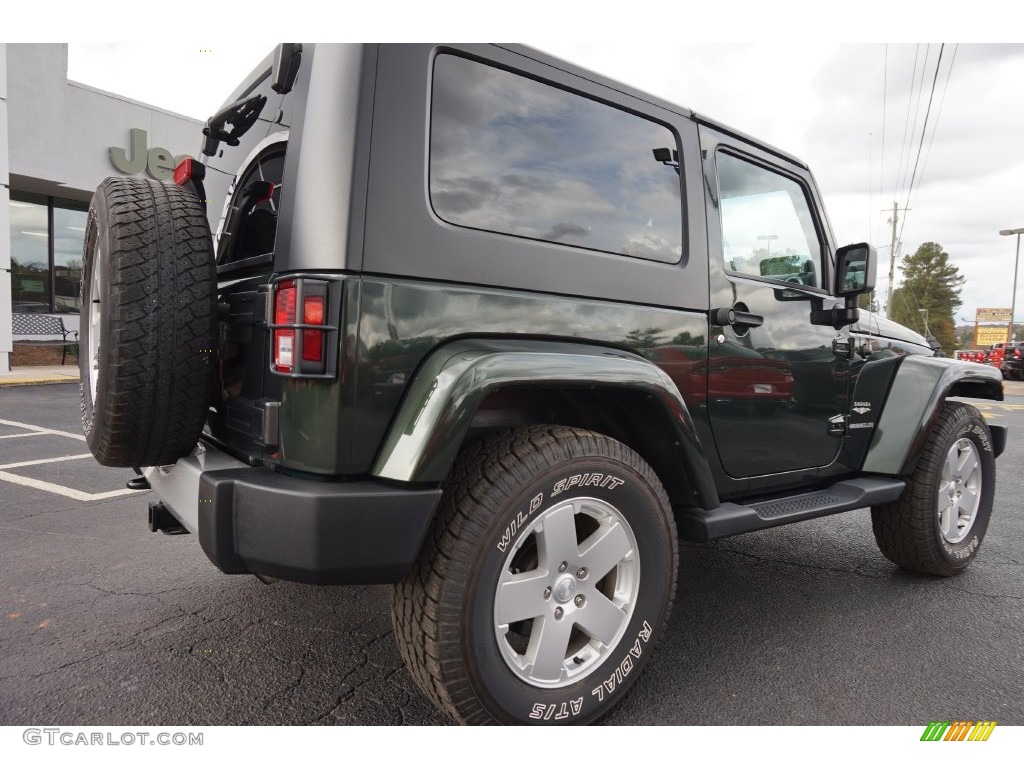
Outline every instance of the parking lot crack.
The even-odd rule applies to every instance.
[[[304,681],[307,671],[304,665],[305,657],[305,653],[299,665],[298,675],[295,679],[279,689],[268,694],[263,703],[263,708],[268,709],[274,701],[285,700],[287,696],[298,688]]]
[[[995,599],[1024,600],[1024,595],[1000,594],[987,593],[982,591],[973,590],[947,583],[942,583],[943,588],[977,597]]]
[[[692,545],[684,545],[689,548],[698,549],[707,549],[714,552],[723,552],[743,557],[752,560],[755,564],[768,563],[783,565],[799,568],[856,576],[869,579],[875,579],[880,577],[863,572],[861,568],[868,563],[869,559],[862,560],[854,569],[818,565],[776,558],[764,557],[747,552],[718,545],[709,548]]]
[[[349,679],[358,672],[362,671],[369,662],[369,648],[391,632],[390,631],[380,635],[372,635],[356,649],[354,655],[358,657],[343,677],[338,681],[337,685],[343,688],[348,685]],[[363,681],[342,691],[336,698],[334,703],[327,709],[314,716],[303,724],[312,725],[332,716],[346,701],[350,700],[367,681]]]

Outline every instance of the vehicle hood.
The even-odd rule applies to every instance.
[[[853,325],[851,330],[856,333],[866,334],[917,344],[928,348],[928,342],[922,335],[900,324],[871,312],[861,309],[859,321]]]

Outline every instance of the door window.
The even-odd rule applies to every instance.
[[[810,209],[803,188],[796,180],[726,153],[718,152],[717,163],[721,210],[724,267],[729,272],[820,288],[821,248]]]

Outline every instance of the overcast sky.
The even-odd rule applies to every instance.
[[[658,44],[637,37],[614,45],[559,39],[523,42],[714,118],[798,156],[813,168],[839,244],[870,240],[879,250],[879,291],[883,298],[887,284],[892,201],[904,208],[941,45],[890,44],[816,45],[773,42],[762,44]],[[1010,306],[1016,238],[999,236],[998,230],[1024,226],[1024,44],[945,44],[908,213],[900,211],[904,254],[928,240],[940,243],[967,278],[959,317],[972,318],[977,307]],[[243,44],[203,43],[190,45],[72,44],[69,51],[69,78],[202,120],[211,114],[274,44],[268,42]],[[1017,318],[1024,321],[1024,288],[1018,287]]]

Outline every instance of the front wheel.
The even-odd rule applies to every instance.
[[[908,570],[939,576],[949,576],[962,572],[976,557],[986,531],[992,507],[995,483],[995,458],[990,432],[979,412],[972,406],[958,402],[947,402],[929,436],[922,456],[901,497],[897,501],[872,508],[872,524],[876,541],[883,554],[894,563]]]
[[[652,469],[631,449],[603,435],[565,427],[536,427],[507,432],[471,447],[460,459],[449,482],[435,526],[418,563],[394,592],[392,617],[400,652],[421,690],[456,721],[466,723],[587,723],[607,713],[636,681],[649,659],[674,597],[677,562],[676,530],[667,496]]]

